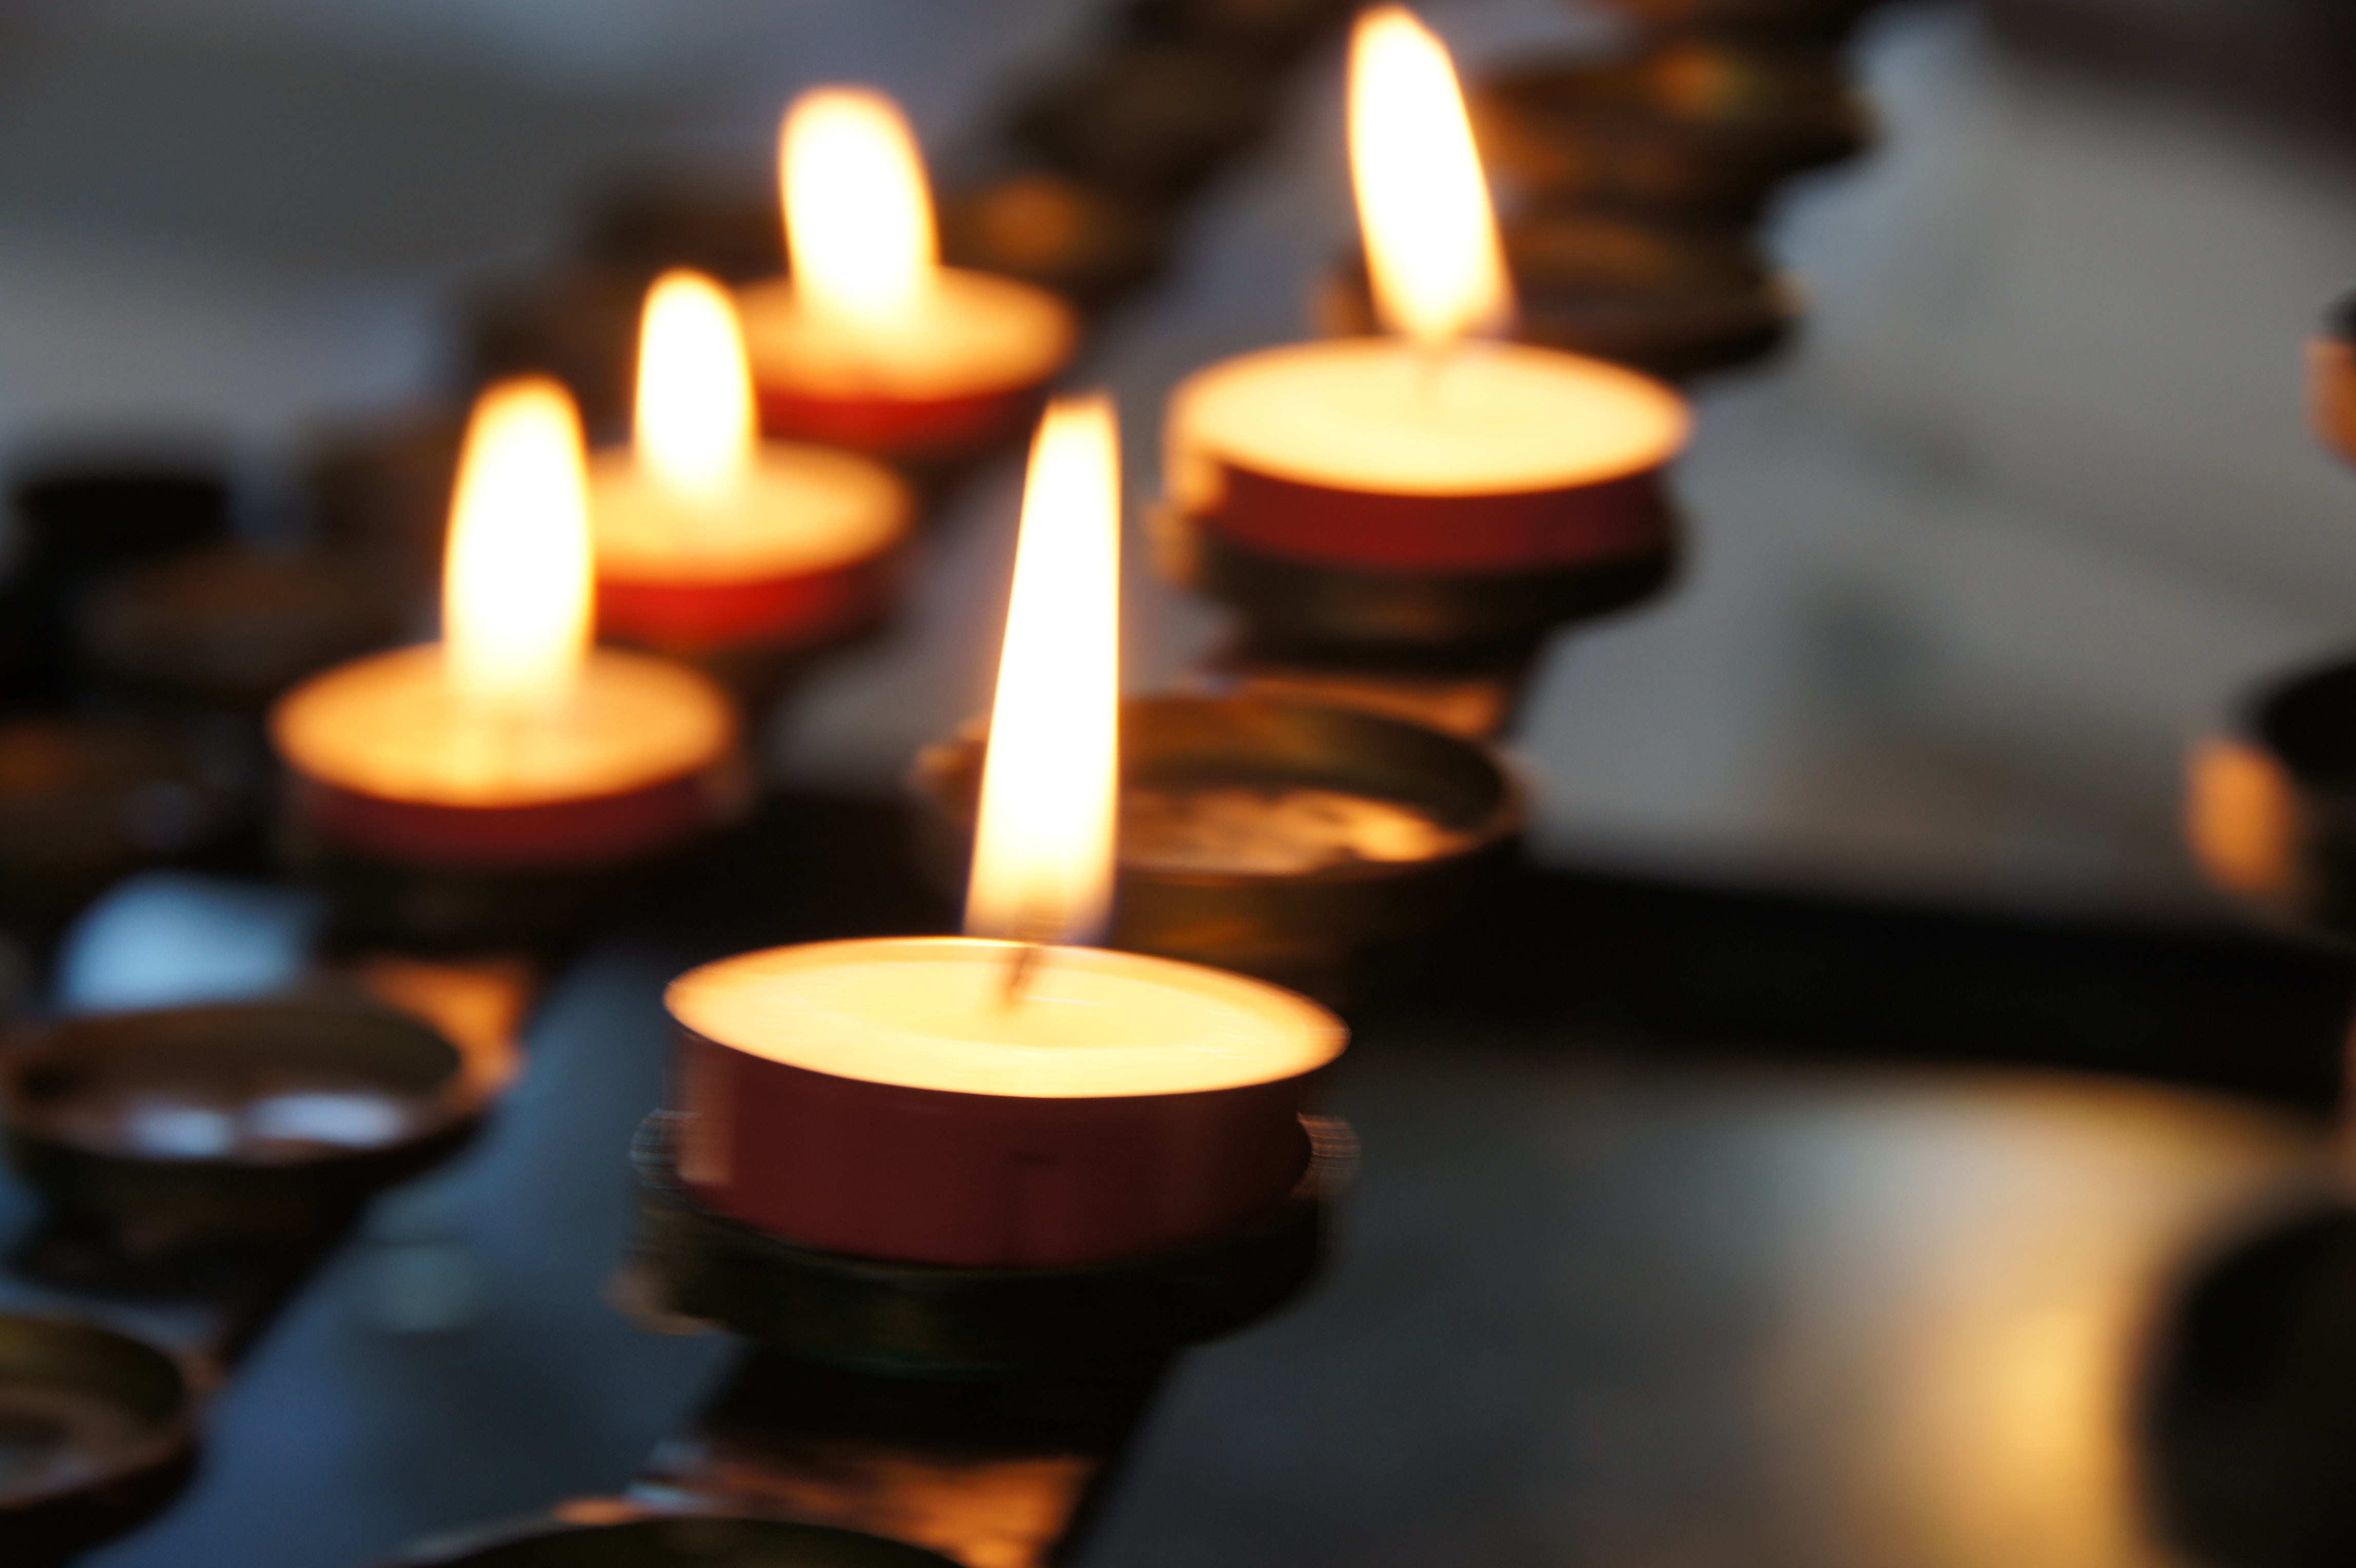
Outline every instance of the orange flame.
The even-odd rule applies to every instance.
[[[1424,345],[1439,347],[1471,332],[1501,328],[1512,314],[1512,296],[1494,217],[1457,79],[1444,45],[1403,6],[1387,4],[1362,14],[1354,31],[1350,71],[1349,138],[1355,187],[1376,302],[1386,325]]]
[[[806,91],[789,109],[781,132],[780,169],[786,225],[796,290],[814,312],[881,329],[910,318],[931,288],[938,260],[935,223],[921,153],[903,115],[890,98],[865,89],[833,87]]]
[[[728,494],[752,466],[757,440],[752,386],[741,322],[730,295],[715,281],[692,271],[674,270],[661,275],[648,291],[643,317],[635,407],[636,450],[639,460],[660,484],[686,499],[710,500]]]
[[[982,781],[976,851],[964,924],[968,934],[1036,941],[1084,942],[1100,936],[1109,917],[1113,882],[1117,796],[1118,631],[1119,508],[1118,435],[1109,397],[1058,399],[1042,421],[1031,453],[1008,618]]]
[[[528,377],[494,384],[478,397],[467,431],[453,510],[444,587],[444,645],[447,678],[457,693],[494,707],[534,706],[560,700],[568,691],[587,653],[592,629],[592,562],[583,433],[572,397],[560,384],[545,377]]]

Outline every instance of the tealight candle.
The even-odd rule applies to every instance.
[[[981,800],[966,938],[833,942],[757,953],[707,965],[673,983],[668,1002],[680,1031],[679,1176],[712,1210],[807,1246],[865,1256],[979,1267],[1059,1267],[1143,1255],[1215,1234],[1280,1202],[1306,1169],[1310,1152],[1300,1122],[1306,1079],[1343,1049],[1340,1023],[1309,1000],[1251,980],[1167,960],[1075,946],[1099,932],[1110,913],[1116,786],[1118,489],[1110,405],[1098,402],[1053,407],[1034,446]]]
[[[780,177],[792,276],[753,285],[740,295],[763,427],[775,435],[812,439],[894,456],[947,458],[977,451],[1016,431],[1077,346],[1078,320],[1068,305],[1046,291],[1012,279],[938,266],[934,219],[920,157],[905,122],[890,101],[862,90],[822,89],[803,95],[787,113],[781,137]]]
[[[851,454],[804,445],[758,441],[741,328],[733,303],[716,283],[697,274],[675,271],[659,279],[648,295],[638,366],[636,447],[599,454],[591,466],[590,498],[596,552],[597,616],[600,633],[688,657],[743,645],[811,644],[870,619],[880,609],[888,561],[907,532],[914,504],[905,485],[883,466]]]
[[[1653,564],[1645,592],[1664,575],[1674,535],[1663,473],[1686,439],[1688,414],[1676,394],[1653,379],[1593,360],[1526,345],[1463,340],[1510,316],[1511,288],[1463,108],[1444,48],[1402,8],[1386,5],[1361,18],[1355,41],[1351,113],[1353,162],[1375,295],[1382,316],[1401,336],[1278,347],[1213,366],[1186,380],[1173,396],[1168,415],[1166,475],[1173,513],[1209,548],[1274,571],[1328,570],[1395,579],[1574,573]],[[1253,607],[1283,617],[1314,612],[1320,586],[1298,583]],[[1235,574],[1198,564],[1187,570],[1225,597]],[[1373,628],[1366,636],[1417,635],[1412,625]]]
[[[721,691],[691,670],[645,655],[590,648],[590,548],[580,428],[568,396],[552,381],[527,379],[490,388],[474,412],[454,509],[444,595],[444,640],[353,661],[311,680],[283,699],[272,714],[273,739],[294,776],[297,821],[333,845],[394,863],[478,867],[588,866],[626,861],[679,842],[712,824],[725,805],[736,736],[733,710]]]

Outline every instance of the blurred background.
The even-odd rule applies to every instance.
[[[2356,256],[2356,19],[2330,0],[2000,0],[1901,5],[1876,14],[1858,45],[1885,139],[1877,156],[1802,184],[1776,207],[1769,235],[1810,309],[1797,349],[1764,369],[1703,383],[1701,435],[1681,481],[1697,530],[1690,580],[1656,607],[1558,641],[1518,744],[1540,787],[1540,852],[1554,857],[2063,908],[2194,910],[2202,903],[2176,836],[2178,755],[2243,682],[2342,639],[2356,616],[2356,489],[2302,428],[2300,341]],[[560,253],[587,201],[630,172],[691,163],[757,167],[788,95],[825,79],[876,81],[910,104],[938,165],[951,171],[994,107],[1091,35],[1090,0],[12,0],[0,9],[0,446],[16,453],[105,430],[226,445],[244,465],[255,527],[284,525],[291,456],[326,420],[399,410],[451,382],[453,300]],[[1177,374],[1220,353],[1301,333],[1310,277],[1350,240],[1334,52],[1300,75],[1281,133],[1191,209],[1173,269],[1117,314],[1082,372],[1122,395],[1134,496],[1154,494],[1160,398]],[[780,716],[772,745],[795,778],[888,789],[915,746],[981,705],[1012,519],[1010,473],[969,490],[970,522],[941,531],[906,630],[838,664]],[[1609,45],[1610,24],[1562,0],[1434,0],[1423,8],[1472,72],[1537,46]],[[1211,618],[1136,572],[1131,684],[1164,682],[1215,634]]]

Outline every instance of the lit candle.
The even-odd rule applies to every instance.
[[[1033,448],[985,779],[966,937],[832,942],[750,954],[696,970],[673,983],[668,1002],[681,1031],[680,1176],[712,1208],[802,1244],[851,1254],[969,1266],[1055,1266],[1141,1255],[1215,1234],[1280,1201],[1305,1170],[1309,1152],[1299,1121],[1307,1078],[1339,1054],[1345,1036],[1333,1015],[1293,993],[1215,970],[1085,947],[1108,918],[1113,868],[1117,686],[1118,485],[1110,405],[1098,400],[1051,408]]]
[[[602,634],[686,655],[747,644],[810,643],[869,619],[880,607],[887,561],[906,535],[914,506],[904,482],[873,460],[819,446],[758,440],[741,325],[729,295],[701,274],[675,271],[659,278],[648,294],[638,361],[635,447],[598,455],[591,468],[591,505],[596,552],[598,626]]]
[[[1354,40],[1350,124],[1353,167],[1376,307],[1397,336],[1284,346],[1219,363],[1192,376],[1174,392],[1167,418],[1167,485],[1174,511],[1224,543],[1282,561],[1376,573],[1504,574],[1583,566],[1667,551],[1673,524],[1662,475],[1687,435],[1684,403],[1657,381],[1600,361],[1529,346],[1471,339],[1505,323],[1513,305],[1497,233],[1456,81],[1443,46],[1399,6],[1384,6],[1362,16]]]
[[[535,378],[494,385],[475,408],[454,504],[444,586],[444,640],[347,663],[296,688],[273,712],[273,738],[294,777],[297,821],[324,842],[392,862],[490,867],[590,865],[625,861],[679,842],[712,824],[726,801],[736,727],[729,702],[704,676],[662,659],[591,647],[591,555],[581,431],[569,397],[555,382]]]
[[[905,121],[890,100],[864,90],[813,90],[791,106],[781,134],[780,178],[792,276],[751,286],[741,296],[762,423],[768,432],[901,456],[949,456],[972,452],[1017,431],[1077,345],[1077,319],[1067,305],[1042,289],[1004,277],[939,266],[933,213],[920,156]]]

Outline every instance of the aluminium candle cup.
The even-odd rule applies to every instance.
[[[292,1000],[151,1010],[86,1017],[57,1026],[0,1058],[0,1105],[11,1165],[42,1196],[51,1219],[50,1273],[163,1283],[220,1259],[302,1252],[330,1242],[369,1197],[442,1163],[476,1135],[494,1089],[439,1032],[408,1015],[351,1003]]]
[[[287,688],[329,666],[396,639],[399,616],[355,565],[317,555],[269,555],[237,548],[198,553],[143,571],[108,585],[91,603],[82,639],[86,658],[94,670],[133,697],[201,709],[256,715]]]
[[[1333,1000],[1344,991],[1350,956],[1374,944],[1410,939],[1463,916],[1493,891],[1513,866],[1526,812],[1521,789],[1502,757],[1479,742],[1369,711],[1272,698],[1155,696],[1126,702],[1121,712],[1122,835],[1110,945],[1258,975]],[[971,733],[921,751],[912,775],[919,861],[944,886],[958,886],[970,855],[985,743]]]
[[[1580,58],[1518,68],[1476,83],[1467,104],[1485,165],[1529,197],[1751,220],[1779,185],[1795,175],[1844,161],[1862,150],[1871,137],[1868,113],[1848,85],[1839,55],[1822,49],[1679,38],[1619,61]]]
[[[1243,977],[1147,956],[1087,948],[1051,948],[1027,981],[1027,1015],[1056,1043],[991,1044],[988,1035],[1020,944],[954,937],[819,942],[725,959],[680,976],[667,995],[676,1029],[672,1102],[681,1110],[678,1170],[698,1206],[809,1250],[876,1260],[967,1268],[1054,1268],[1140,1258],[1214,1236],[1278,1205],[1301,1179],[1312,1153],[1300,1121],[1313,1077],[1342,1050],[1340,1021],[1307,999]],[[1065,1036],[1095,1026],[1111,1031],[1092,1052]]]
[[[684,666],[616,649],[597,649],[584,671],[584,691],[619,695],[626,710],[608,707],[590,740],[597,778],[578,783],[538,746],[539,775],[489,800],[457,791],[432,777],[382,774],[409,768],[400,730],[374,725],[369,714],[414,719],[405,709],[440,682],[438,645],[398,650],[332,670],[290,693],[272,712],[273,738],[289,774],[284,848],[298,870],[329,897],[332,942],[438,953],[565,947],[602,920],[637,875],[665,855],[741,817],[752,794],[733,703],[710,678]],[[647,755],[637,740],[660,717],[661,755]],[[628,742],[625,755],[605,743]]]
[[[1225,360],[1191,375],[1171,397],[1164,471],[1172,499],[1152,517],[1157,562],[1164,575],[1237,609],[1255,641],[1333,646],[1517,646],[1558,626],[1622,609],[1660,592],[1675,574],[1677,532],[1665,475],[1686,435],[1686,405],[1668,386],[1620,366],[1520,344],[1464,344],[1432,368],[1395,339],[1354,338],[1290,345]]]
[[[1673,381],[1753,363],[1784,348],[1799,312],[1791,287],[1762,262],[1753,242],[1740,230],[1714,225],[1651,221],[1607,212],[1540,209],[1506,221],[1501,234],[1516,304],[1514,339],[1611,361]],[[1331,336],[1364,336],[1379,330],[1363,256],[1355,256],[1329,274],[1317,300],[1320,323]]]
[[[722,537],[716,544],[701,545],[692,507],[648,480],[627,448],[597,454],[591,467],[591,514],[596,535],[596,624],[601,640],[638,648],[694,667],[735,696],[745,714],[756,714],[817,658],[876,630],[887,618],[901,579],[918,505],[910,488],[890,469],[855,455],[802,445],[762,443],[740,494],[705,525]]]
[[[194,1368],[163,1350],[118,1332],[64,1318],[0,1314],[0,1559],[15,1568],[53,1568],[129,1533],[160,1515],[185,1489],[198,1465],[196,1410],[205,1380]]]
[[[2186,832],[2196,857],[2211,882],[2263,912],[2347,940],[2356,940],[2356,659],[2342,659],[2288,675],[2247,698],[2228,730],[2196,747],[2189,768]]]
[[[1014,139],[1054,166],[1083,180],[1148,200],[1165,201],[1183,194],[1234,153],[1262,136],[1273,122],[1279,85],[1268,70],[1219,48],[1148,42],[1127,46],[1035,88],[1014,110],[1008,126]]]
[[[2356,291],[2352,291],[2336,303],[2308,349],[2310,420],[2318,435],[2330,449],[2345,460],[2356,463]]]
[[[474,1532],[401,1556],[384,1568],[961,1568],[950,1560],[914,1545],[842,1529],[770,1519],[701,1512],[665,1514],[631,1498],[585,1498],[557,1509],[553,1516]]]
[[[1001,1378],[1075,1367],[1152,1364],[1181,1347],[1220,1337],[1278,1309],[1305,1290],[1320,1265],[1330,1207],[1353,1175],[1356,1146],[1345,1124],[1324,1117],[1304,1119],[1312,1155],[1295,1184],[1275,1200],[1207,1236],[1137,1256],[1096,1262],[1042,1266],[964,1266],[882,1260],[804,1246],[710,1208],[679,1176],[676,1161],[677,1113],[659,1112],[642,1126],[633,1152],[642,1203],[633,1280],[642,1304],[667,1324],[714,1323],[773,1352],[807,1364],[888,1377]]]

